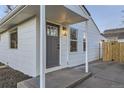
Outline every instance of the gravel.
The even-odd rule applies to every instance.
[[[1,68],[0,71],[0,88],[16,88],[17,87],[17,83],[24,80],[31,78],[31,77],[20,72],[9,67],[4,67],[6,68]],[[0,62],[0,64],[1,64],[1,63]]]

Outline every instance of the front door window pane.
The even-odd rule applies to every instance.
[[[50,36],[58,36],[58,28],[54,26],[47,25],[47,35]]]

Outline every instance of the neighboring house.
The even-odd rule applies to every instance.
[[[48,6],[44,6],[45,10],[45,11],[40,10],[40,6],[36,5],[28,5],[24,6],[18,6],[11,12],[0,21],[0,62],[2,62],[8,65],[13,68],[18,70],[26,74],[34,77],[39,75],[40,73],[40,68],[41,64],[40,63],[45,61],[42,60],[45,55],[46,55],[46,67],[45,73],[49,72],[63,68],[81,65],[81,64],[85,64],[86,56],[86,44],[87,46],[87,61],[90,62],[96,60],[98,60],[100,55],[100,41],[104,39],[96,25],[92,19],[90,14],[84,6],[72,5],[67,6],[69,5]],[[42,32],[39,31],[44,31],[44,34],[46,31],[46,42],[43,36],[44,35],[40,36]],[[42,42],[46,43],[46,45],[44,49],[43,50]],[[41,53],[46,49],[46,54]],[[43,17],[39,14],[45,14],[45,18],[43,15]],[[46,22],[46,25],[41,24]]]
[[[111,29],[105,30],[103,34],[105,38],[106,36],[107,40],[111,40],[109,41],[113,40],[111,41],[115,40],[114,41],[124,42],[124,28],[114,28],[116,29]]]

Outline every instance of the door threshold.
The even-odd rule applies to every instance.
[[[55,66],[57,67],[46,68],[45,73],[47,73],[51,72],[65,68],[67,67],[65,66]]]

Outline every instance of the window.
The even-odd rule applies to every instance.
[[[17,42],[18,44],[17,40],[18,42],[17,31],[14,31],[10,33],[10,48],[17,48],[18,47]]]
[[[86,49],[86,39],[83,39],[83,50],[85,53]]]
[[[47,25],[47,36],[53,36],[58,37],[58,29],[59,31],[58,26]]]
[[[77,50],[77,32],[78,30],[74,28],[71,28],[70,31],[70,52],[76,52]]]

